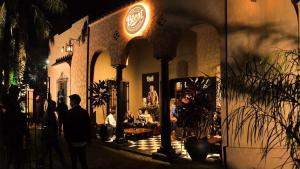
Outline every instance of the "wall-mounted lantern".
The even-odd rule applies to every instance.
[[[65,46],[61,47],[61,53],[65,52],[65,47],[63,47]]]
[[[76,39],[70,38],[68,42],[67,44],[66,42],[65,51],[66,52],[71,55],[73,54],[74,48],[74,42],[72,41],[79,41],[79,39]]]
[[[65,47],[66,52],[70,53],[69,54],[73,53],[73,45],[71,40],[68,41],[70,42],[66,44],[66,49]]]

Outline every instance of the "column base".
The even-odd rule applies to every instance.
[[[123,138],[116,138],[113,142],[117,144],[124,145],[122,144],[126,144],[129,142],[125,139],[127,138],[121,137]]]
[[[152,154],[155,157],[153,158],[164,159],[168,160],[169,159],[173,159],[178,158],[180,154],[176,153],[176,152],[172,147],[168,148],[162,148],[161,146],[161,148],[157,150],[158,151]]]

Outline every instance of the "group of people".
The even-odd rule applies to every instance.
[[[42,135],[44,145],[41,147],[44,147],[39,160],[42,166],[47,154],[51,155],[50,153],[53,148],[58,155],[62,166],[66,169],[66,162],[60,146],[58,137],[63,133],[66,141],[68,145],[72,165],[72,169],[77,169],[77,159],[79,158],[81,165],[82,169],[87,169],[88,167],[86,157],[86,147],[90,144],[91,140],[91,123],[89,115],[87,111],[80,106],[81,99],[79,95],[75,94],[69,96],[71,109],[69,111],[66,104],[60,98],[58,105],[52,100],[48,99],[45,105],[46,110],[42,122],[43,126]]]
[[[6,158],[1,165],[5,169],[11,167],[9,166],[14,166],[15,169],[21,168],[23,152],[22,154],[24,138],[29,138],[29,132],[27,129],[26,117],[25,114],[21,113],[19,94],[20,91],[17,86],[12,85],[9,89],[9,93],[7,94],[1,95],[0,110],[0,134],[1,146],[2,150],[5,150]],[[5,154],[1,154],[2,156]],[[0,152],[3,153],[5,152]]]
[[[45,102],[44,107],[45,111],[41,120],[42,126],[39,149],[39,156],[37,160],[39,168],[43,168],[47,156],[51,157],[52,149],[56,152],[63,168],[68,168],[61,146],[59,136],[63,134],[67,143],[71,160],[72,169],[77,169],[77,160],[79,159],[82,169],[88,169],[86,154],[86,148],[91,142],[91,121],[88,112],[80,106],[81,99],[79,95],[74,94],[70,96],[69,95],[71,108],[69,110],[66,104],[60,99],[58,104],[49,97]],[[4,169],[8,169],[12,167],[16,169],[22,168],[24,161],[25,154],[23,154],[24,145],[24,140],[30,139],[28,120],[25,113],[21,113],[20,101],[19,97],[20,89],[16,86],[12,85],[9,89],[9,93],[1,96],[0,103],[0,146],[6,150],[6,158],[1,165]],[[49,165],[53,164],[50,161]]]

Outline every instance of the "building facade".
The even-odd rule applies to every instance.
[[[143,75],[158,73],[159,84],[158,91],[160,99],[162,132],[163,136],[162,147],[165,151],[169,151],[170,143],[169,137],[170,133],[168,126],[170,120],[168,116],[169,106],[168,80],[173,79],[187,77],[210,76],[220,78],[226,77],[226,65],[232,62],[232,58],[246,51],[253,51],[264,54],[271,54],[274,48],[292,49],[296,47],[292,40],[284,37],[292,37],[297,35],[297,19],[292,4],[283,0],[279,0],[275,2],[270,0],[244,1],[228,0],[226,6],[226,1],[210,0],[163,1],[155,0],[143,0],[127,6],[117,11],[95,21],[90,21],[88,17],[84,17],[72,25],[69,29],[62,33],[54,36],[53,41],[49,42],[50,47],[48,73],[50,77],[50,90],[55,101],[62,97],[68,102],[67,96],[74,93],[80,94],[82,101],[81,106],[85,107],[91,112],[96,112],[96,120],[98,124],[104,123],[104,116],[101,109],[92,109],[89,99],[90,94],[88,90],[89,83],[101,80],[113,80],[117,82],[126,81],[129,85],[127,109],[136,115],[143,102]],[[271,152],[266,161],[260,161],[261,145],[248,145],[246,136],[241,138],[239,143],[232,139],[231,128],[227,127],[224,120],[224,129],[222,133],[224,152],[228,166],[234,168],[271,168],[280,164],[280,160],[273,158],[284,150],[280,147]],[[226,115],[235,108],[238,103],[227,100],[225,96],[217,101],[217,106],[221,108],[222,120],[226,119]],[[274,38],[281,39],[275,42]]]

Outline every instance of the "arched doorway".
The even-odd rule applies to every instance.
[[[123,81],[129,82],[130,89],[129,90],[129,105],[128,110],[132,112],[137,119],[140,108],[144,107],[145,101],[147,104],[147,96],[149,85],[153,85],[155,91],[159,94],[159,81],[160,65],[158,60],[153,57],[153,50],[151,44],[145,39],[133,39],[128,43],[127,48],[127,54],[128,52],[127,61],[127,66],[124,70],[123,75]],[[147,75],[152,78],[147,80]]]
[[[215,76],[219,73],[218,71],[220,66],[221,60],[220,37],[217,31],[213,26],[206,24],[200,24],[193,27],[189,30],[184,31],[181,36],[180,40],[178,44],[177,52],[177,56],[170,62],[170,79],[184,77],[184,75],[189,76],[204,76],[202,75]]]
[[[90,82],[99,82],[99,80],[103,81],[104,80],[115,80],[116,75],[116,71],[115,70],[111,65],[111,57],[108,52],[104,51],[102,52],[96,52],[93,56],[91,64],[91,67]],[[95,120],[97,124],[104,124],[105,119],[107,110],[107,107],[105,106],[101,106],[103,107],[98,107],[94,108],[90,107],[91,111],[91,112],[95,112]]]

